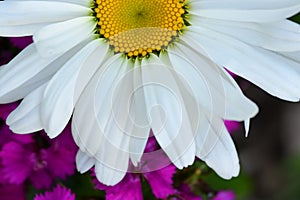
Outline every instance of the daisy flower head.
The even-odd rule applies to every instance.
[[[22,99],[22,103],[8,116],[7,123],[15,133],[28,133],[44,129],[51,139],[60,134],[72,116],[72,129],[73,137],[80,149],[76,159],[78,170],[84,172],[94,166],[97,178],[103,183],[109,185],[117,184],[125,175],[131,162],[136,166],[140,161],[151,130],[160,146],[175,166],[181,169],[193,163],[195,156],[203,160],[222,177],[228,179],[239,174],[239,161],[234,144],[224,125],[223,120],[244,121],[247,133],[250,119],[257,113],[258,109],[256,105],[244,96],[237,84],[223,67],[252,82],[273,95],[289,101],[298,101],[300,96],[300,60],[298,55],[300,48],[300,27],[286,19],[300,10],[300,0],[277,1],[273,0],[133,0],[93,0],[27,1],[17,0],[0,2],[0,35],[12,37],[33,35],[33,43],[27,47],[9,63],[0,68],[0,103],[7,103]]]

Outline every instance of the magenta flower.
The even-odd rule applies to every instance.
[[[14,37],[10,37],[9,39],[11,43],[14,47],[16,47],[20,49],[23,49],[27,46],[32,43],[32,37],[22,37],[18,38]]]
[[[202,198],[201,197],[196,195],[192,193],[188,185],[184,184],[181,184],[177,190],[177,192],[175,196],[170,199],[171,200],[184,200],[182,199],[187,200],[202,200]]]
[[[14,143],[22,145],[29,145],[33,143],[34,141],[32,135],[18,135],[11,132],[8,127],[0,121],[0,152],[2,151],[5,145],[11,142]],[[8,182],[4,174],[6,173],[1,156],[0,157],[0,175],[1,173],[0,179],[0,183],[5,184],[9,183]],[[14,148],[15,152],[19,150],[15,149]],[[19,171],[15,172],[18,173],[18,172]]]
[[[70,126],[67,126],[64,131],[63,134],[59,135],[56,139],[51,140],[47,137],[48,142],[52,145],[46,150],[45,160],[48,160],[48,167],[54,177],[62,179],[64,179],[69,175],[73,175],[75,171],[75,158],[78,148],[74,142],[74,141],[71,134]]]
[[[34,198],[34,200],[75,200],[75,194],[72,193],[70,189],[67,189],[67,188],[63,186],[58,185],[52,190],[54,191],[48,191],[44,193],[46,194],[37,194]]]
[[[216,196],[211,199],[213,200],[235,200],[235,193],[233,191],[229,190],[225,190],[223,191],[219,191],[216,195]]]
[[[94,179],[93,180],[96,189],[102,190],[106,191],[106,200],[117,200],[130,199],[141,200],[143,199],[142,192],[142,188],[140,178],[138,175],[127,173],[123,180],[116,185],[114,186],[107,186],[105,185],[100,183],[96,178]],[[92,175],[95,177],[93,172]]]
[[[0,196],[1,200],[24,200],[26,199],[25,190],[23,185],[12,185],[6,184],[1,186],[0,187]]]
[[[29,144],[33,142],[34,142],[32,135],[22,135],[14,134],[9,128],[9,127],[4,124],[0,125],[0,149],[5,144],[12,141],[17,142],[23,144]]]
[[[175,193],[175,190],[172,185],[173,183],[172,178],[175,173],[176,169],[172,164],[168,166],[159,170],[142,174],[136,173],[127,173],[123,180],[115,186],[107,186],[99,182],[98,182],[96,178],[94,179],[95,187],[98,189],[106,191],[106,200],[117,200],[130,199],[141,200],[143,199],[141,181],[141,177],[145,178],[148,182],[150,186],[155,197],[163,199]],[[94,172],[92,175],[95,177]]]
[[[8,115],[16,108],[18,104],[16,103],[13,103],[5,105],[1,104],[0,105],[0,149],[6,143],[12,141],[14,141],[26,144],[33,142],[32,136],[30,135],[22,135],[14,134],[5,123],[5,121]]]
[[[235,121],[232,121],[226,120],[224,122],[227,129],[229,133],[231,133],[235,131],[240,130],[238,129],[242,126],[241,125],[239,122]]]
[[[123,180],[114,186],[107,186],[101,183],[96,179],[94,171],[92,171],[92,175],[94,178],[94,183],[96,188],[102,190],[106,190],[106,200],[118,200],[129,199],[142,200],[143,198],[142,192],[141,177],[147,180],[150,186],[155,197],[162,199],[166,198],[170,195],[176,194],[176,190],[173,187],[173,182],[172,178],[176,171],[175,165],[170,164],[160,169],[155,171],[143,172],[143,169],[140,168],[135,170],[142,173],[127,173]],[[145,152],[149,152],[153,151],[157,149],[155,140],[152,136],[148,141]],[[160,154],[160,158],[155,158],[163,162],[167,162],[164,160],[168,159],[164,154]],[[141,160],[140,166],[143,166],[142,162],[146,162],[144,155]],[[134,171],[135,166],[131,166],[132,171]]]
[[[6,105],[0,104],[0,120],[4,120],[5,121],[7,117],[18,105],[18,103],[13,103],[9,104],[4,104]]]
[[[24,148],[25,145],[15,142],[9,142],[4,145],[0,153],[0,157],[2,161],[2,170],[3,178],[12,184],[18,184],[18,185],[22,184],[25,180],[25,179],[29,177],[31,171],[31,167],[33,168],[30,158],[31,152],[31,150]]]
[[[36,135],[34,136],[35,140],[33,140],[29,143],[23,143],[16,141],[12,141],[4,144],[0,152],[1,165],[1,172],[3,175],[3,180],[11,184],[21,185],[25,180],[29,180],[37,189],[45,188],[49,188],[55,178],[65,179],[67,175],[72,175],[75,170],[75,156],[77,148],[73,142],[70,131],[68,129],[56,139],[50,141],[44,134]]]

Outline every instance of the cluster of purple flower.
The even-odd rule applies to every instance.
[[[54,190],[49,192],[45,192],[45,194],[41,195],[43,194],[36,195],[34,200],[75,200],[75,196],[71,191],[71,190],[59,185],[58,185],[53,189]]]
[[[70,128],[65,129],[63,133],[58,137],[50,141],[46,134],[42,132],[26,135],[18,135],[11,132],[4,122],[9,112],[16,105],[12,104],[10,105],[0,105],[1,120],[0,131],[0,171],[1,175],[0,180],[1,185],[0,194],[2,200],[3,198],[3,194],[16,195],[16,200],[25,199],[24,191],[26,185],[31,184],[37,189],[49,189],[53,184],[55,179],[63,180],[68,176],[75,174],[75,161],[74,163],[77,148],[72,139]],[[12,190],[18,190],[14,192],[7,192]],[[8,199],[13,199],[10,195]]]

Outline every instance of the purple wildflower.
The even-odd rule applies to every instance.
[[[9,142],[13,142],[11,141],[17,142],[23,144],[29,144],[33,142],[34,141],[32,135],[22,135],[14,134],[9,128],[9,127],[3,124],[1,125],[0,123],[0,150],[3,145]]]
[[[32,135],[18,135],[11,132],[8,127],[4,124],[0,124],[0,152],[3,151],[4,147],[9,149],[9,148],[13,148],[14,144],[10,147],[8,146],[11,146],[6,144],[10,143],[22,145],[28,144],[26,145],[28,145],[33,143],[34,141],[32,137]],[[5,176],[6,171],[4,166],[3,163],[1,155],[0,157],[0,174],[2,174],[0,177],[0,183],[7,184],[8,182]],[[17,149],[13,149],[13,152],[17,152],[19,150]],[[19,171],[15,172],[18,173],[19,173]]]
[[[238,129],[242,126],[241,125],[239,122],[235,121],[232,121],[226,120],[224,122],[227,129],[229,133],[231,133],[235,131],[240,130]]]
[[[235,193],[233,191],[229,190],[225,190],[223,191],[219,191],[216,195],[216,196],[211,199],[213,200],[235,200]]]
[[[19,105],[16,103],[13,103],[9,104],[4,104],[6,105],[0,104],[0,120],[6,120],[7,116]]]
[[[25,179],[29,177],[31,170],[31,168],[33,168],[32,164],[30,160],[31,151],[30,150],[25,148],[22,144],[15,142],[9,142],[4,145],[0,153],[0,156],[2,160],[2,168],[3,178],[7,180],[9,183],[14,184],[18,184],[18,185],[22,184],[25,180]]]
[[[143,174],[144,178],[148,181],[149,184],[152,189],[154,195],[158,198],[165,198],[170,195],[175,193],[175,191],[172,185],[174,183],[173,182],[172,178],[176,171],[176,170],[175,166],[170,164],[170,165],[166,167],[155,171],[149,172]]]
[[[26,199],[25,190],[23,185],[17,186],[19,185],[12,185],[6,184],[1,186],[0,187],[0,194],[1,200],[24,200]]]
[[[1,171],[3,175],[3,178],[7,183],[21,185],[25,180],[29,179],[35,187],[39,189],[44,188],[49,188],[55,178],[65,179],[67,175],[72,175],[75,170],[75,156],[77,148],[72,139],[71,134],[69,129],[67,129],[60,136],[53,140],[47,141],[45,134],[35,135],[35,139],[28,143],[23,143],[16,141],[12,141],[4,144],[0,152],[1,167]],[[47,143],[45,144],[39,144],[41,143]]]
[[[57,185],[51,192],[49,191],[45,192],[45,194],[37,194],[34,198],[34,200],[75,200],[75,194],[72,193],[70,189],[67,189],[67,188],[63,186]]]
[[[12,37],[10,38],[9,39],[9,40],[13,46],[19,48],[19,49],[23,49],[31,43],[32,43],[32,37],[21,37],[15,38],[17,37]]]
[[[94,179],[95,187],[98,189],[106,191],[106,200],[116,200],[129,199],[142,200],[143,198],[142,194],[141,177],[145,178],[148,182],[152,190],[155,197],[163,199],[175,193],[175,190],[172,185],[173,183],[172,178],[175,173],[176,169],[172,164],[168,166],[159,170],[142,174],[136,173],[127,173],[123,180],[115,186],[107,186],[99,182],[96,178]],[[94,173],[91,174],[95,177]]]
[[[53,176],[61,179],[65,179],[67,175],[72,175],[74,174],[75,166],[75,158],[78,148],[74,142],[74,141],[71,134],[71,129],[69,125],[65,128],[65,129],[63,133],[59,135],[56,139],[52,140],[51,140],[47,137],[48,141],[51,145],[46,151],[45,160],[48,160],[48,168],[52,173]]]
[[[18,103],[11,103],[13,104],[1,105],[0,103],[0,149],[4,144],[9,142],[11,141],[15,141],[26,144],[31,143],[33,140],[31,135],[19,135],[15,134],[10,131],[8,126],[5,125],[5,121],[8,115],[12,110],[16,108],[17,104]]]
[[[98,182],[96,178],[93,180],[97,189],[106,191],[106,200],[117,200],[130,199],[141,200],[143,199],[142,192],[142,187],[141,183],[140,178],[138,175],[127,173],[123,180],[116,185],[114,186],[107,186],[99,182]]]

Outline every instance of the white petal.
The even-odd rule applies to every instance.
[[[55,57],[51,57],[47,59],[41,58],[37,52],[34,44],[32,44],[27,47],[17,56],[8,64],[0,68],[0,83],[1,87],[0,96],[0,102],[7,103],[7,99],[6,95],[24,84],[34,77],[40,72],[49,64],[57,58]],[[36,79],[35,82],[39,82]]]
[[[98,77],[101,76],[101,70],[99,70],[84,90],[77,102],[75,108],[72,121],[72,129],[73,137],[80,149],[85,152],[89,154],[89,156],[95,156],[100,144],[103,137],[103,130],[100,129],[97,117],[97,110],[95,110],[95,95],[102,95],[100,94],[94,94],[97,87]],[[118,56],[114,56],[110,59],[111,61],[110,65],[118,67],[122,64],[122,60],[120,60]],[[108,117],[111,110],[110,106],[107,110],[107,105],[105,105],[100,113],[102,113],[104,119]],[[115,76],[111,76],[107,85],[108,88],[103,88],[102,94],[105,96],[110,89],[109,87],[111,82],[115,80]]]
[[[144,59],[141,66],[142,70],[143,89],[145,96],[147,112],[149,116],[149,121],[154,134],[161,147],[166,153],[170,159],[177,167],[181,169],[193,163],[195,155],[194,131],[190,120],[198,121],[189,116],[186,106],[194,107],[195,111],[197,108],[190,99],[189,106],[183,97],[181,89],[183,88],[182,83],[178,80],[176,80],[176,74],[170,67],[157,63],[158,61],[155,55],[151,55],[150,60]]]
[[[95,167],[95,171],[97,179],[102,183],[108,186],[112,186],[115,185],[121,181],[125,176],[127,171],[126,170],[122,170],[114,169],[113,167],[109,166],[108,166],[104,163],[100,162],[96,162]],[[116,162],[122,162],[126,160],[116,158]],[[110,154],[112,155],[107,154],[107,156],[112,157],[111,155],[117,156],[119,155]],[[128,157],[124,159],[129,159]],[[123,158],[122,156],[121,158]]]
[[[101,75],[99,78],[95,92],[95,108],[97,115],[98,122],[106,137],[111,143],[116,145],[124,151],[129,152],[131,156],[136,156],[133,160],[134,164],[138,162],[142,153],[143,153],[149,133],[149,124],[147,120],[143,93],[140,88],[141,86],[141,81],[139,81],[142,72],[137,67],[133,67],[133,64],[131,60],[127,60],[122,57],[118,58],[121,62],[115,64],[107,62],[101,69]],[[130,142],[131,147],[128,146]]]
[[[41,114],[43,123],[48,136],[52,138],[57,136],[64,128],[68,122],[71,116],[76,102],[83,89],[90,79],[94,74],[98,68],[106,54],[108,47],[102,40],[95,40],[86,46],[76,54],[56,73],[49,83],[45,91],[44,96],[44,100],[42,104]]]
[[[14,36],[31,35],[43,26],[50,23],[62,21],[75,18],[81,16],[88,16],[91,11],[89,8],[74,4],[66,3],[62,2],[48,1],[2,1],[0,4],[0,35],[5,36]]]
[[[131,162],[132,162],[134,166],[137,166],[139,162],[140,162],[144,152],[148,139],[150,131],[150,128],[148,128],[148,124],[146,127],[139,127],[137,122],[137,124],[133,128],[131,136],[129,143],[129,150]],[[136,120],[140,115],[138,114],[142,114],[137,112],[136,116]],[[144,118],[146,115],[141,116]],[[137,105],[136,108],[137,110]]]
[[[133,87],[127,91],[129,92],[125,95],[122,94],[121,97],[124,98],[119,101],[124,102],[128,102],[128,105],[125,106],[128,107],[128,116],[123,116],[129,118],[130,122],[126,128],[126,132],[130,135],[129,148],[130,158],[133,164],[137,166],[140,161],[147,143],[150,131],[149,123],[148,121],[145,102],[145,97],[144,92],[142,89],[143,84],[142,79],[142,75],[140,63],[137,59],[134,64],[134,66],[131,60],[127,60],[127,66],[130,70],[119,84],[120,90],[124,90],[124,86],[128,88],[128,87],[132,86]],[[120,116],[118,120],[121,121]],[[121,114],[127,114],[125,112]]]
[[[0,35],[4,37],[17,37],[28,36],[33,35],[33,33],[45,26],[50,24],[48,23],[39,23],[35,24],[22,25],[14,26],[0,26]]]
[[[88,43],[91,40],[85,40],[57,59],[56,57],[45,59],[40,57],[35,48],[34,43],[26,48],[7,65],[0,67],[0,80],[2,89],[0,92],[0,103],[6,103],[13,102],[23,98],[32,91],[49,80],[63,64]]]
[[[123,57],[119,55],[115,55],[108,60],[97,72],[80,97],[76,105],[72,122],[72,128],[73,138],[82,151],[86,153],[87,155],[96,159],[96,166],[95,166],[97,178],[105,184],[110,185],[115,184],[121,180],[127,172],[129,159],[129,154],[128,149],[130,136],[125,133],[123,127],[119,127],[119,124],[115,121],[113,114],[122,114],[123,111],[122,102],[111,102],[113,98],[115,100],[123,99],[119,96],[113,97],[114,88],[118,82],[118,78],[122,77],[127,69]],[[116,94],[123,94],[117,90]],[[113,105],[113,108],[111,103],[118,103]]]
[[[193,15],[210,18],[228,20],[248,22],[265,22],[276,21],[284,19],[290,17],[299,12],[300,8],[300,4],[298,0],[287,0],[283,1],[265,0],[246,0],[242,1],[236,0],[201,0],[199,1],[193,1],[191,4],[191,10],[188,12]],[[193,16],[190,17],[193,18]]]
[[[241,121],[251,118],[258,112],[257,106],[247,98],[245,97],[240,89],[233,79],[227,73],[224,69],[220,68],[203,55],[197,53],[189,47],[178,42],[175,47],[169,50],[170,61],[177,73],[181,75],[186,81],[191,89],[192,93],[191,95],[196,98],[202,109],[206,110],[206,112],[213,113],[220,116],[221,118],[225,119]],[[188,41],[192,44],[193,41]],[[183,37],[183,39],[189,39]]]
[[[43,129],[43,127],[41,121],[40,110],[40,106],[45,88],[46,88],[46,84],[43,84],[38,88],[25,97],[21,103],[8,117],[6,122],[9,126],[12,131],[16,133],[23,133],[21,134],[35,132]]]
[[[88,8],[74,4],[52,1],[2,1],[0,4],[0,25],[21,25],[38,23],[53,22],[63,21],[74,18],[87,15],[92,11]]]
[[[221,20],[212,19],[204,18],[196,18],[192,21],[195,26],[204,27],[208,28],[217,32],[225,34],[240,40],[246,43],[256,46],[275,51],[295,51],[300,50],[300,25],[290,21],[286,20],[278,21],[270,23],[261,23],[241,22],[237,22]]]
[[[35,81],[33,80],[28,82],[23,85],[22,85],[14,90],[12,90],[5,94],[4,96],[0,97],[1,104],[2,103],[7,103],[14,102],[23,98],[31,92],[37,88],[41,85],[48,81],[49,81],[50,77],[43,78],[43,77],[39,80]]]
[[[92,4],[92,0],[55,0],[56,3],[57,2],[64,2],[68,3],[81,5],[87,7],[90,5],[91,2]],[[8,1],[33,1],[31,0],[5,0]],[[36,0],[39,1],[48,1],[53,2],[54,0]]]
[[[95,165],[96,160],[94,158],[90,157],[85,153],[80,150],[79,149],[76,155],[76,165],[77,169],[80,173],[84,173],[86,172]]]
[[[281,54],[285,57],[290,59],[296,62],[300,63],[300,51],[297,51],[293,52],[281,52]]]
[[[94,17],[90,16],[84,16],[86,17],[81,17],[62,22],[49,25],[41,29],[33,35],[33,39],[36,44],[37,49],[39,53],[43,56],[47,57],[64,53],[78,44],[89,37],[90,37],[96,25],[96,21],[94,21]]]
[[[196,137],[197,153],[197,157],[205,161],[207,165],[211,167],[218,175],[225,179],[229,179],[238,175],[240,169],[238,156],[233,142],[222,120],[222,119],[211,118],[210,120],[207,116],[203,115],[202,122],[203,122]]]
[[[198,27],[194,27],[185,35],[194,38],[194,43],[203,48],[207,53],[211,59],[221,66],[224,66],[234,73],[247,79],[273,95],[280,98],[291,101],[298,101],[300,96],[300,64],[273,52],[265,50],[261,48],[248,45],[231,37],[203,28]]]
[[[42,124],[40,119],[39,110],[40,112],[40,107],[36,107],[33,109],[25,116],[19,120],[9,125],[9,127],[14,133],[23,134],[33,133],[39,131],[43,129]]]
[[[250,126],[250,118],[249,120],[245,120],[244,124],[245,130],[245,136],[247,137],[249,132]]]

